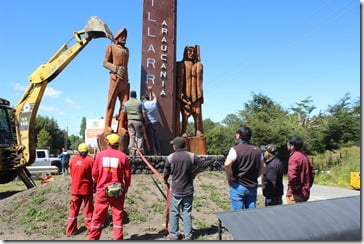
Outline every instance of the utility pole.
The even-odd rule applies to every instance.
[[[64,147],[67,152],[68,146],[68,127],[67,125],[66,134],[64,140]]]

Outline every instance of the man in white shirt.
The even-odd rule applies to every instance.
[[[157,128],[158,124],[157,109],[157,98],[155,93],[152,89],[152,86],[148,86],[147,88],[147,92],[148,93],[141,97],[144,104],[144,108],[146,112],[147,120],[146,130],[148,142],[149,144],[149,154],[152,155],[159,155],[159,150],[158,139],[156,133]]]

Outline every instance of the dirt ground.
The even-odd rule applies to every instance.
[[[68,214],[68,207],[70,195],[70,176],[57,176],[55,181],[30,189],[17,192],[2,192],[0,196],[0,240],[87,240],[87,232],[83,224],[82,207],[80,212],[78,221],[79,233],[70,237],[64,235]],[[165,193],[165,186],[153,175],[132,175],[132,183],[125,202],[124,227],[124,240],[167,240],[165,225],[166,216],[165,211],[166,202],[161,192]],[[206,171],[197,176],[194,183],[195,189],[193,208],[192,212],[194,236],[196,240],[218,240],[218,219],[215,213],[230,210],[227,184],[224,172]],[[100,240],[112,240],[112,221],[109,208],[109,214],[106,219],[105,225]],[[231,236],[226,229],[223,229],[222,240],[232,240]],[[183,232],[183,221],[180,221],[180,232]],[[258,197],[258,206],[260,201]]]

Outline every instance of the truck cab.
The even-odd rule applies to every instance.
[[[59,174],[61,171],[61,162],[59,158],[51,155],[48,149],[36,149],[36,158],[34,162],[31,166],[27,166],[27,167],[31,174],[42,173],[52,173]]]

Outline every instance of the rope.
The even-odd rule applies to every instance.
[[[165,222],[166,230],[167,234],[169,234],[169,230],[168,225],[169,220],[170,202],[170,186],[167,182],[166,186],[167,186],[165,197],[166,197],[166,211],[165,209],[166,217]],[[156,175],[159,180],[164,183],[164,177],[151,165],[138,148],[136,148],[136,152],[137,151],[139,155],[152,172]],[[165,195],[163,194],[162,194],[163,196]]]

